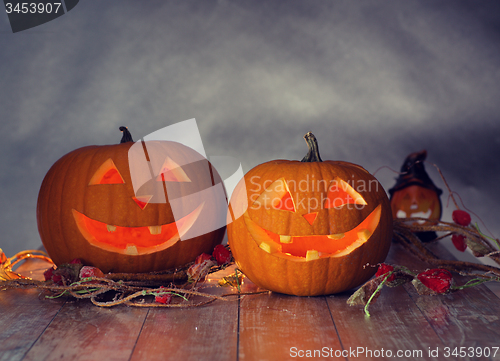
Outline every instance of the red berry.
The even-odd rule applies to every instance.
[[[155,296],[155,302],[161,303],[164,304],[170,304],[172,299],[172,294],[170,293],[166,293],[160,294],[160,293]],[[162,285],[160,288],[164,288]]]
[[[211,260],[212,256],[206,253],[202,253],[196,258],[195,263],[196,264],[200,264],[208,260]]]
[[[216,263],[212,260],[212,256],[205,253],[201,253],[196,259],[194,264],[190,266],[187,272],[189,279],[196,281],[202,281],[209,272],[211,268]]]
[[[453,234],[451,240],[452,238],[452,242],[456,249],[462,252],[463,252],[467,249],[467,245],[465,239],[467,238],[463,235],[455,234]]]
[[[44,275],[45,281],[51,280],[53,275],[54,270],[55,270],[53,266],[52,268],[48,269],[44,272]]]
[[[61,274],[57,273],[56,272],[57,269],[55,267],[51,267],[53,268],[47,269],[44,273],[45,282],[46,281],[52,280],[54,284],[59,285],[63,285],[62,278]]]
[[[452,216],[453,221],[457,224],[463,226],[468,226],[471,222],[471,217],[468,212],[458,209],[453,211]]]
[[[71,264],[82,264],[81,260],[77,258],[73,259],[70,263]]]
[[[80,271],[79,277],[82,279],[90,277],[100,277],[98,278],[104,277],[104,276],[103,272],[99,269],[95,267],[87,266],[83,266]]]
[[[375,275],[377,277],[384,275],[385,275],[390,272],[394,271],[394,267],[390,265],[383,263],[382,262],[379,266],[377,271]],[[388,277],[387,282],[395,281],[394,280],[396,275],[392,274]]]
[[[432,290],[438,293],[443,293],[447,292],[450,288],[452,283],[452,274],[448,270],[440,269],[432,269],[422,272],[417,275],[418,280],[427,287]]]
[[[224,246],[219,244],[215,247],[212,255],[216,260],[219,266],[220,265],[225,264],[230,262],[231,260],[231,254],[229,250],[225,247]]]
[[[51,279],[52,279],[53,282],[57,285],[63,285],[62,276],[59,274],[53,274]]]

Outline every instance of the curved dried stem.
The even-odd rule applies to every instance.
[[[424,223],[420,224],[411,223],[416,221],[427,220],[418,218],[413,218],[409,219],[398,219],[394,220],[394,239],[401,243],[405,248],[422,260],[434,266],[436,266],[460,273],[464,272],[477,271],[492,273],[496,275],[500,275],[500,268],[488,265],[477,263],[440,259],[430,252],[415,234],[415,232],[424,232],[428,231],[449,232],[449,234],[461,234],[468,238],[469,241],[484,247],[484,254],[481,256],[487,256],[499,263],[500,258],[497,251],[486,238],[482,236],[479,231],[471,227],[465,227],[447,222],[438,222],[435,224]]]

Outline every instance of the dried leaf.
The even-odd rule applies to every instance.
[[[488,248],[481,243],[477,241],[473,241],[473,240],[467,237],[466,240],[467,245],[471,250],[474,256],[477,257],[483,257],[491,252]]]
[[[216,265],[216,263],[210,259],[205,259],[207,260],[202,260],[201,263],[196,263],[189,267],[189,268],[187,272],[189,279],[190,282],[198,282],[204,280],[206,276],[209,272],[212,267],[212,266]]]
[[[389,287],[397,287],[406,283],[410,282],[414,279],[414,275],[411,274],[403,270],[399,269],[397,269],[397,270],[393,272],[394,279],[392,281],[384,283]]]
[[[83,266],[81,263],[67,263],[59,266],[53,272],[52,280],[57,283],[59,283],[55,281],[56,276],[60,280],[61,280],[60,284],[70,284],[79,280],[79,275],[80,271]],[[65,280],[63,283],[61,279]]]
[[[423,295],[437,295],[438,293],[425,286],[418,278],[414,278],[412,282],[413,285],[418,293],[418,294]]]
[[[381,292],[374,293],[385,278],[385,275],[382,275],[371,280],[367,282],[352,294],[347,301],[348,306],[361,305],[366,305],[371,297],[371,303],[375,302],[375,301],[379,296]]]
[[[243,277],[244,276],[240,273],[236,274],[238,275],[234,274],[231,275],[221,278],[218,283],[220,286],[228,286],[237,287],[241,284]]]

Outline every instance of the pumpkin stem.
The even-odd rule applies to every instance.
[[[133,142],[133,140],[130,132],[127,127],[123,126],[121,126],[120,125],[119,130],[122,131],[123,135],[121,140],[120,143]]]
[[[302,162],[322,162],[322,160],[319,153],[319,149],[316,137],[310,132],[309,132],[304,135],[304,138],[308,146],[308,152],[306,156],[300,161]]]

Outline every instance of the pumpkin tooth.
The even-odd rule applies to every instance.
[[[316,250],[307,250],[306,257],[306,261],[310,261],[312,260],[319,259],[319,252]]]
[[[274,242],[269,243],[265,242],[261,242],[259,245],[260,248],[270,254],[278,252],[281,253],[282,251],[282,247],[276,243]]]
[[[260,248],[268,253],[271,253],[271,248],[269,244],[265,242],[262,242],[259,246]]]
[[[151,234],[153,235],[157,235],[161,234],[162,228],[161,226],[149,226],[148,228]]]
[[[138,251],[136,246],[132,244],[127,244],[127,246],[125,252],[128,255],[138,255]]]
[[[115,231],[117,227],[116,226],[107,224],[106,226],[108,231],[109,232],[113,232]]]
[[[281,235],[278,237],[280,238],[280,242],[283,243],[290,243],[292,242],[292,238],[291,236]]]
[[[370,230],[366,229],[362,229],[357,233],[358,237],[358,239],[364,242],[371,236],[372,232]]]
[[[345,234],[343,233],[340,233],[336,234],[331,234],[326,236],[330,239],[332,239],[336,240],[344,238]]]
[[[362,229],[358,232],[357,233],[358,239],[350,245],[345,248],[345,249],[334,254],[333,257],[341,257],[346,255],[350,253],[355,249],[359,247],[363,244],[371,237],[372,233],[370,230],[366,229]]]

